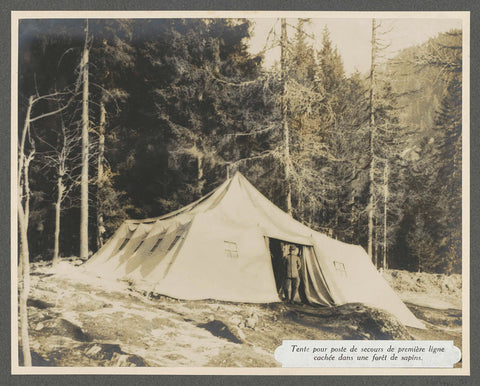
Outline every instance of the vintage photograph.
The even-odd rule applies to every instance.
[[[463,352],[455,368],[461,370],[468,353],[466,329],[465,274],[469,261],[464,243],[468,213],[461,213],[466,180],[468,121],[465,112],[465,34],[469,34],[468,13],[280,13],[178,13],[124,13],[122,17],[82,12],[63,14],[13,12],[13,58],[12,195],[12,249],[12,368],[19,372],[27,368],[253,368],[282,370],[274,354],[284,340],[355,340],[450,341]]]

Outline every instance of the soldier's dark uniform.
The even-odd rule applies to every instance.
[[[287,270],[286,275],[284,288],[287,300],[293,303],[295,296],[298,291],[300,283],[300,277],[299,272],[301,267],[301,263],[300,258],[297,253],[297,248],[292,245],[289,248],[289,252],[286,257],[287,260],[286,265]]]

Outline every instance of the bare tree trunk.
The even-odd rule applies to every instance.
[[[370,80],[370,162],[369,181],[370,187],[368,209],[368,254],[372,259],[373,245],[373,220],[375,207],[374,194],[374,172],[375,168],[374,147],[375,117],[375,69],[376,47],[376,24],[375,19],[372,19],[372,38]]]
[[[350,242],[354,243],[354,237],[355,233],[354,228],[355,230],[355,198],[353,198],[352,202],[350,224],[350,235],[351,239]]]
[[[378,268],[378,233],[377,220],[374,216],[373,223],[373,261],[376,268]]]
[[[25,222],[25,212],[21,200],[18,200],[18,213],[20,233],[20,245],[21,263],[23,275],[23,284],[20,289],[20,313],[21,335],[21,340],[24,362],[24,366],[32,366],[28,330],[28,319],[27,302],[30,290],[30,277],[29,254],[27,231],[27,225]]]
[[[281,101],[283,129],[284,145],[284,158],[285,168],[284,166],[286,189],[286,200],[287,212],[292,216],[292,196],[291,177],[290,179],[291,172],[290,168],[291,162],[290,157],[289,132],[286,97],[286,50],[287,38],[286,19],[282,17],[281,22],[281,72],[282,90],[282,99]]]
[[[203,192],[203,180],[204,174],[203,163],[203,159],[201,154],[200,153],[197,157],[197,178],[198,194],[201,196]]]
[[[201,155],[197,156],[197,180],[200,182],[202,180],[203,176],[203,164]]]
[[[335,239],[338,239],[339,233],[339,205],[340,207],[338,192],[337,193],[335,196],[335,208],[334,221]]]
[[[388,264],[387,253],[388,249],[387,244],[387,216],[389,189],[389,169],[388,164],[389,163],[385,162],[384,171],[384,235],[383,258],[383,268],[388,270]]]
[[[105,106],[103,100],[100,103],[100,115],[99,136],[99,140],[97,174],[97,204],[96,208],[97,216],[97,248],[99,249],[103,246],[104,242],[103,238],[104,228],[104,222],[102,205],[100,192],[103,188],[104,182],[104,172],[103,168],[104,162],[105,136],[106,114]]]
[[[296,205],[297,211],[297,213],[301,222],[304,222],[305,216],[306,218],[305,212],[303,196],[299,195],[298,200]]]
[[[20,237],[20,264],[22,275],[22,284],[19,289],[20,291],[19,301],[20,315],[20,333],[22,349],[24,361],[24,366],[32,366],[28,330],[28,317],[27,302],[30,290],[30,271],[29,260],[28,229],[28,209],[23,207],[23,199],[24,193],[28,199],[29,194],[28,175],[28,161],[25,156],[25,143],[30,123],[31,110],[33,103],[33,96],[30,96],[25,121],[20,143],[19,154],[19,160],[17,180],[17,187],[18,193],[17,206]],[[25,204],[29,205],[29,200],[27,199]]]
[[[62,178],[60,175],[57,180],[57,200],[55,204],[55,222],[54,245],[54,254],[52,264],[54,266],[58,263],[59,257],[59,245],[60,225],[61,203],[63,198],[64,188]]]
[[[33,151],[25,161],[24,166],[24,177],[23,181],[25,200],[25,205],[23,208],[21,197],[19,201],[19,220],[21,244],[21,259],[23,282],[23,286],[20,295],[20,309],[21,331],[22,350],[24,358],[24,366],[32,366],[28,331],[28,314],[27,303],[30,290],[30,274],[29,255],[28,234],[29,212],[30,191],[28,178],[29,172],[29,164],[33,155]]]
[[[30,120],[31,111],[33,103],[33,96],[30,96],[24,125],[20,142],[19,151],[18,176],[17,174],[18,182],[18,186],[17,184],[19,198],[22,199],[23,195],[23,189],[24,187],[22,181],[26,176],[22,173],[24,173],[24,168],[26,160],[25,153],[25,145],[27,134],[29,130]],[[23,208],[22,211],[23,214]]]
[[[31,154],[26,158],[24,165],[24,180],[23,182],[25,198],[24,211],[24,216],[26,228],[28,231],[29,221],[30,198],[29,179],[28,180],[29,173],[29,166],[31,161],[33,157],[33,153],[29,153]]]
[[[89,125],[88,99],[89,95],[89,76],[88,65],[89,59],[88,36],[88,20],[86,21],[85,36],[85,41],[82,60],[83,82],[82,116],[82,160],[81,183],[81,203],[80,238],[80,256],[83,260],[88,258],[88,188],[89,183],[88,181],[89,135],[88,137]]]

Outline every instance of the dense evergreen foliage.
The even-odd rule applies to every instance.
[[[249,20],[223,19],[90,20],[90,92],[91,182],[90,249],[97,249],[98,217],[101,213],[104,236],[109,237],[126,217],[140,218],[161,215],[193,201],[222,183],[229,173],[239,170],[272,201],[286,210],[285,162],[291,163],[293,217],[310,226],[346,242],[367,245],[367,208],[369,200],[370,126],[369,78],[361,73],[346,75],[340,55],[325,28],[318,51],[305,30],[308,20],[300,20],[286,42],[285,68],[264,69],[262,54],[252,55],[248,50],[251,27]],[[380,67],[376,80],[375,135],[372,151],[375,158],[374,185],[375,256],[380,267],[385,252],[389,267],[438,272],[461,272],[461,33],[453,30],[416,47],[408,48]],[[30,173],[31,202],[29,236],[32,256],[50,260],[53,251],[54,205],[58,171],[45,161],[45,155],[61,147],[62,132],[74,136],[80,129],[79,69],[84,41],[85,20],[25,20],[20,23],[19,70],[19,123],[24,123],[28,96],[62,93],[35,106],[37,115],[65,105],[61,113],[31,124],[38,156],[33,160]],[[71,156],[69,169],[72,185],[62,210],[61,255],[78,254],[79,188],[75,184],[77,159]],[[289,129],[289,159],[285,159],[282,106],[285,110]],[[98,153],[103,140],[106,148]],[[101,163],[101,179],[97,174]]]

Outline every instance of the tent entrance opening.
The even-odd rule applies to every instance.
[[[302,275],[300,270],[304,269],[303,246],[272,238],[268,238],[272,266],[276,284],[276,288],[280,298],[285,301],[308,303],[305,295]]]

